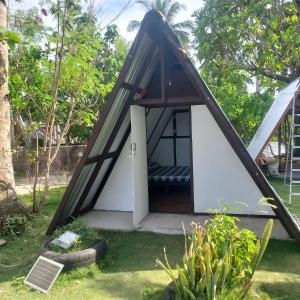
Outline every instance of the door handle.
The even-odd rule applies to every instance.
[[[136,154],[136,143],[131,143],[130,146],[130,156],[135,156]]]

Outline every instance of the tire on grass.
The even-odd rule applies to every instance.
[[[40,255],[53,260],[60,263],[64,265],[63,272],[68,271],[80,267],[88,266],[89,265],[104,257],[106,253],[107,249],[107,245],[106,240],[102,239],[98,241],[93,247],[83,250],[75,252],[65,253],[58,253],[50,250],[48,246],[51,241],[51,239],[43,243],[40,249]]]
[[[163,293],[162,298],[164,300],[175,300],[176,298],[175,286],[173,281],[168,284],[168,285],[165,289]]]

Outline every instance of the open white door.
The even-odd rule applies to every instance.
[[[148,192],[147,158],[146,128],[146,123],[145,108],[135,105],[131,107],[131,144],[132,164],[133,194],[134,202],[133,209],[133,226],[137,226],[145,217],[148,213],[149,209]]]

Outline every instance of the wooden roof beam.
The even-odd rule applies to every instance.
[[[133,104],[135,104],[143,106],[150,106],[152,107],[165,105],[166,106],[176,106],[195,105],[199,105],[204,104],[200,97],[174,97],[170,98],[167,98],[165,103],[162,98],[145,98],[140,100],[136,100]]]

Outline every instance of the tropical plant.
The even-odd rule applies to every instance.
[[[185,46],[188,43],[189,39],[188,37],[189,33],[193,28],[193,21],[187,20],[182,22],[176,23],[176,18],[181,11],[185,10],[185,6],[177,1],[171,0],[136,0],[135,3],[141,5],[147,11],[154,9],[160,12],[166,19],[166,20],[170,25],[178,37]],[[129,31],[133,31],[139,28],[141,22],[134,20],[129,22],[127,29]]]
[[[269,220],[266,225],[261,239],[259,240],[255,237],[254,233],[245,229],[239,229],[236,224],[237,219],[222,214],[218,214],[203,226],[193,223],[192,233],[189,237],[189,246],[185,236],[185,252],[183,258],[183,265],[176,265],[177,272],[174,272],[168,261],[166,251],[164,251],[165,263],[163,263],[158,259],[157,264],[161,266],[172,279],[176,293],[179,298],[184,300],[193,299],[193,300],[200,299],[212,300],[217,299],[224,299],[227,293],[236,292],[236,299],[243,299],[247,293],[253,282],[253,275],[260,262],[268,243],[272,229],[273,224],[273,220]]]

